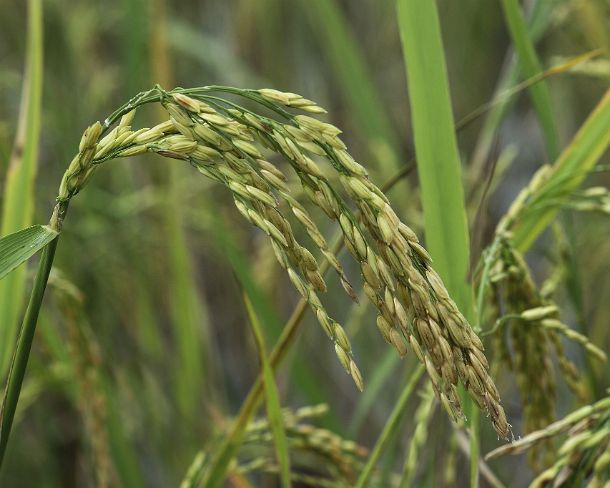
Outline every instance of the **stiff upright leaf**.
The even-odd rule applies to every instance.
[[[426,244],[435,263],[436,269],[443,279],[449,292],[466,318],[471,319],[473,314],[472,294],[468,282],[470,249],[466,209],[461,177],[461,166],[454,126],[448,79],[436,1],[397,0],[397,14],[406,68],[418,170],[421,186],[425,222]],[[464,400],[470,411],[471,429],[471,486],[476,486],[478,478],[478,410],[468,399]]]
[[[41,0],[29,0],[28,6],[26,65],[22,83],[22,93],[18,127],[8,170],[6,175],[2,205],[0,234],[8,234],[32,225],[34,209],[34,186],[37,169],[38,149],[38,142],[40,134],[43,76],[43,8]],[[8,366],[20,316],[26,295],[26,275],[24,269],[16,272],[0,284],[0,376],[4,376]]]
[[[6,236],[0,238],[0,280],[16,268],[57,237],[58,233],[47,226],[36,225]]]
[[[425,223],[426,243],[434,262],[437,271],[443,279],[449,292],[467,318],[470,314],[471,300],[467,280],[469,261],[469,241],[463,189],[461,181],[461,167],[454,128],[454,122],[451,106],[446,67],[436,3],[413,0],[397,0],[397,11],[407,75],[418,170],[421,186]]]

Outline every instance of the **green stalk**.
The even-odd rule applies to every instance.
[[[52,267],[59,236],[58,236],[45,247],[42,254],[27,309],[22,324],[18,339],[17,347],[13,355],[0,416],[0,468],[3,461],[25,373],[36,328],[38,317],[49,276]],[[68,203],[57,205],[50,225],[55,231],[60,232],[61,224],[66,213]]]
[[[424,366],[420,364],[410,377],[409,381],[403,390],[378,439],[356,484],[356,488],[363,488],[367,486],[374,469],[384,449],[394,437],[399,423],[406,410],[407,403],[420,378],[424,371]]]

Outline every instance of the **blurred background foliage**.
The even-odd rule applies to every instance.
[[[265,236],[243,223],[226,192],[181,166],[144,155],[135,161],[105,164],[85,193],[75,199],[46,298],[6,463],[0,476],[1,486],[176,486],[196,454],[225,430],[259,372],[258,359],[236,275],[250,277],[260,291],[258,301],[271,312],[262,324],[267,344],[273,344],[298,297],[274,259]],[[269,87],[300,93],[328,108],[330,121],[344,130],[346,143],[379,185],[412,163],[413,148],[405,72],[393,0],[180,0],[111,0],[104,2],[44,0],[42,93],[37,176],[32,197],[35,223],[47,221],[62,173],[75,152],[84,127],[103,118],[136,93],[160,82],[164,87],[222,84],[244,87]],[[331,285],[326,300],[330,312],[344,320],[368,388],[361,396],[340,368],[319,327],[309,315],[294,348],[277,375],[283,405],[293,407],[326,402],[330,410],[317,424],[371,447],[416,363],[410,355],[400,363],[375,330],[372,310],[348,304],[338,286]],[[489,243],[498,219],[538,167],[550,161],[530,98],[523,91],[501,109],[479,118],[458,132],[472,236],[473,261]],[[583,327],[594,343],[609,352],[610,234],[607,214],[564,212],[560,240],[543,236],[527,256],[539,279],[560,268],[566,280],[557,292],[568,322]],[[438,1],[456,121],[492,99],[497,91],[521,80],[500,2],[482,0]],[[610,47],[610,4],[603,0],[527,0],[524,12],[539,12],[529,25],[544,69],[593,49]],[[18,125],[25,62],[28,1],[0,0],[0,188],[4,188]],[[604,56],[547,79],[560,145],[564,147],[608,87],[610,63]],[[437,408],[418,458],[415,486],[461,486],[468,474],[468,460],[443,411]],[[421,231],[422,217],[417,178],[414,170],[388,194],[403,219]],[[420,400],[415,397],[380,468],[389,471],[401,465],[416,426],[412,420]],[[512,486],[521,486],[531,477],[519,456],[491,464],[497,476]],[[514,432],[521,433],[518,394],[510,378],[498,380]],[[588,400],[598,398],[610,383],[608,366],[596,364]],[[498,445],[496,435],[482,425],[482,453]],[[558,414],[574,409],[574,400],[559,389]],[[139,115],[142,126],[158,122],[160,113],[144,108]],[[492,168],[503,170],[487,195],[481,190]],[[608,175],[600,170],[587,180],[592,185],[608,186]],[[581,351],[573,346],[567,352],[578,366],[585,367]],[[1,345],[2,362],[12,350],[14,336]],[[24,273],[31,284],[32,266]],[[13,303],[21,315],[23,303]]]

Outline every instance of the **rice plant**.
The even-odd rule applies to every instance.
[[[67,16],[61,2],[29,1],[15,9],[27,10],[27,43],[23,55],[24,77],[4,77],[8,94],[21,89],[19,113],[5,100],[19,122],[0,116],[0,158],[11,155],[3,183],[0,252],[0,350],[5,386],[0,417],[0,483],[4,486],[317,486],[324,487],[495,486],[605,486],[610,483],[607,352],[607,220],[610,198],[607,182],[610,109],[605,28],[610,12],[598,2],[535,2],[523,6],[512,0],[477,6],[490,15],[481,25],[505,28],[502,48],[492,45],[490,31],[464,34],[449,2],[382,1],[359,12],[335,0],[237,2],[235,9],[204,1],[208,31],[198,31],[192,18],[162,1],[128,0],[106,14],[96,6],[78,6]],[[122,51],[121,60],[92,59],[94,32]],[[229,20],[240,45],[235,52],[229,39],[206,33]],[[462,53],[466,48],[480,69],[457,70]],[[388,32],[364,47],[355,32],[382,32]],[[559,29],[571,29],[585,40],[560,40]],[[45,34],[60,25],[65,38],[48,42]],[[465,4],[463,13],[477,20],[478,10]],[[517,145],[535,146],[535,161]],[[37,259],[36,273],[26,263]]]

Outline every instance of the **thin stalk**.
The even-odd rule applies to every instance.
[[[496,488],[505,488],[505,487],[488,465],[483,459],[479,459],[479,466],[481,475],[491,487]],[[470,452],[470,444],[467,432],[462,430],[456,430],[455,432],[458,448],[462,451],[465,456],[469,456]]]
[[[260,403],[263,391],[263,376],[259,375],[243,403],[230,432],[226,437],[214,459],[210,463],[211,467],[208,475],[202,485],[210,488],[221,486],[224,480],[226,470],[240,445],[241,440],[249,422]],[[308,306],[305,300],[301,299],[291,315],[269,357],[270,366],[275,370],[285,356],[296,337],[303,316]],[[326,269],[321,269],[322,273],[329,267],[325,262],[321,267],[326,265]]]
[[[456,124],[456,129],[460,129],[468,125],[482,115],[499,106],[501,107],[512,99],[516,95],[526,89],[530,89],[534,86],[551,77],[564,73],[581,64],[591,60],[603,54],[603,49],[595,49],[576,56],[569,58],[563,62],[544,71],[539,72],[524,80],[499,92],[488,102],[484,103],[460,119]]]
[[[0,468],[3,461],[25,373],[36,328],[38,317],[49,276],[53,263],[59,235],[44,248],[40,261],[33,288],[22,324],[18,339],[17,346],[12,359],[2,407],[0,414]],[[53,229],[59,232],[68,207],[67,202],[57,205],[50,224]]]
[[[405,411],[407,403],[420,378],[424,371],[424,366],[420,364],[411,376],[409,380],[388,419],[384,428],[377,441],[373,450],[369,456],[368,460],[360,475],[355,488],[361,488],[366,487],[372,475],[375,467],[383,451],[396,432],[399,423]]]
[[[497,253],[501,240],[497,237],[488,249],[484,251],[483,263],[484,263],[477,293],[477,301],[476,305],[477,319],[475,326],[475,329],[479,334],[482,330],[482,325],[484,317],[484,311],[486,291],[489,285],[489,279],[492,266],[495,261],[495,254]]]
[[[469,432],[470,434],[469,452],[470,458],[470,486],[474,488],[479,486],[479,462],[480,448],[479,444],[480,432],[480,412],[475,402],[469,402],[470,426]]]
[[[567,271],[566,283],[567,291],[573,304],[576,316],[576,326],[579,332],[585,335],[587,333],[585,325],[587,321],[585,317],[585,307],[583,297],[583,290],[578,259],[578,254],[576,248],[576,240],[573,238],[567,240],[568,244],[567,255],[565,259]],[[590,355],[583,351],[582,358],[584,363],[587,380],[590,392],[595,400],[599,400],[603,395],[603,391],[596,380],[595,370]],[[576,236],[573,217],[570,213],[566,213],[563,222],[569,236]]]

